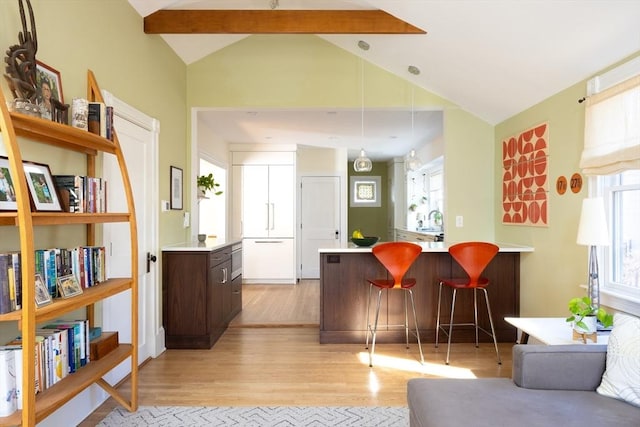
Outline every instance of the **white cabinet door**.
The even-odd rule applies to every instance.
[[[262,165],[243,165],[242,170],[242,215],[243,237],[248,238],[273,237],[280,237],[291,238],[294,234],[294,197],[295,179],[293,166],[287,165],[266,166]]]
[[[296,279],[295,266],[294,239],[243,239],[243,283],[276,283],[295,284]]]
[[[251,238],[268,237],[270,228],[269,213],[271,209],[269,202],[269,167],[257,165],[244,165],[242,169],[242,225],[244,238]]]
[[[268,167],[269,169],[269,174],[268,178],[269,182],[269,237],[291,238],[294,234],[294,199],[295,179],[293,166],[289,165],[272,165]]]

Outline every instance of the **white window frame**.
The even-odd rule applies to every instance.
[[[631,292],[624,290],[609,282],[612,255],[610,249],[603,247],[598,247],[598,257],[601,261],[600,288],[600,303],[616,310],[640,316],[640,292]],[[636,57],[626,63],[588,81],[587,86],[587,94],[590,96],[639,74],[640,74],[640,57]],[[589,177],[590,196],[600,196],[604,198],[609,223],[611,227],[612,188],[606,182],[605,177]]]
[[[611,247],[598,247],[598,258],[601,260],[600,265],[600,303],[614,309],[636,315],[640,315],[640,289],[630,289],[622,287],[610,281],[613,262],[613,252]],[[612,215],[613,203],[613,195],[614,191],[621,189],[621,186],[609,185],[606,175],[605,176],[590,177],[590,188],[594,189],[593,196],[603,196],[605,203],[605,208],[609,224],[611,229],[613,225],[612,222],[615,215]],[[637,187],[630,185],[627,189]]]

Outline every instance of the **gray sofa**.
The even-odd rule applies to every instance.
[[[512,379],[502,378],[467,379],[433,379],[421,378],[411,379],[408,383],[407,395],[411,427],[455,427],[536,426],[545,427],[554,426],[571,427],[640,426],[640,408],[622,401],[599,395],[595,390],[599,385],[605,369],[606,345],[569,345],[557,346],[535,345],[514,345]]]

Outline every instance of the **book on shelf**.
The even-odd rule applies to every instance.
[[[105,138],[107,137],[107,118],[106,105],[101,102],[94,102],[90,101],[88,104],[88,131],[95,134],[99,135]]]
[[[70,368],[70,372],[74,372],[89,362],[86,356],[89,343],[87,332],[88,324],[88,320],[57,320],[45,326],[46,328],[63,329],[67,331],[69,339],[68,340],[68,352],[69,350],[68,363]]]
[[[9,286],[10,288],[8,271],[9,265],[9,256],[6,254],[0,254],[0,314],[8,313],[12,311],[12,305],[10,297],[10,293]]]
[[[15,352],[11,349],[0,350],[0,417],[5,417],[14,413],[17,409],[16,371],[15,360]]]
[[[113,142],[114,138],[113,125],[114,119],[114,114],[113,107],[111,106],[107,106],[106,109],[106,138]]]
[[[15,309],[18,310],[22,308],[22,277],[21,260],[21,256],[19,251],[11,252],[12,260],[12,264],[14,281],[16,302]]]
[[[43,381],[42,379],[44,374],[42,365],[43,355],[43,346],[44,338],[40,336],[36,336],[34,361],[35,365],[35,372],[34,391],[38,393],[44,390]],[[21,409],[22,401],[22,394],[21,390],[22,382],[22,359],[20,362],[16,364],[16,368],[20,367],[20,370],[16,372],[16,379],[20,378],[20,382],[17,383],[18,395],[18,401],[19,409]],[[22,341],[21,337],[17,337],[6,345],[7,348],[18,348],[22,349]],[[22,355],[22,350],[15,356]]]
[[[100,213],[107,212],[107,202],[106,198],[107,188],[107,183],[104,179],[95,177],[75,175],[53,175],[53,178],[59,191],[63,208],[66,212],[93,213]]]
[[[0,253],[0,314],[11,312],[21,308],[21,274],[19,252],[9,252],[7,253]]]
[[[64,210],[68,212],[84,212],[84,177],[79,175],[53,175],[54,182],[58,189],[61,198],[61,202]]]

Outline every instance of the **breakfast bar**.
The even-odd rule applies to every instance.
[[[374,256],[371,247],[357,247],[351,243],[341,248],[320,249],[320,343],[363,343],[365,338],[367,301],[369,288],[367,278],[385,277],[387,272]],[[423,250],[406,275],[416,278],[417,282],[414,292],[420,335],[423,342],[435,342],[435,332],[438,296],[438,277],[465,277],[465,273],[449,254],[447,242],[419,242]],[[519,317],[520,253],[532,252],[534,248],[515,245],[496,243],[501,249],[482,274],[489,279],[488,293],[497,337],[499,342],[515,342],[517,330],[503,319],[507,317]],[[398,343],[404,342],[404,330],[396,328],[386,328],[386,324],[393,325],[403,324],[404,318],[403,294],[384,292],[381,305],[377,342]],[[473,292],[458,293],[456,301],[456,323],[473,321]],[[453,336],[454,342],[473,342],[476,337],[472,328],[459,328]],[[489,328],[485,304],[478,304],[478,315],[481,326]],[[451,294],[443,289],[443,313],[449,313]],[[490,338],[481,333],[480,339],[489,343]]]

